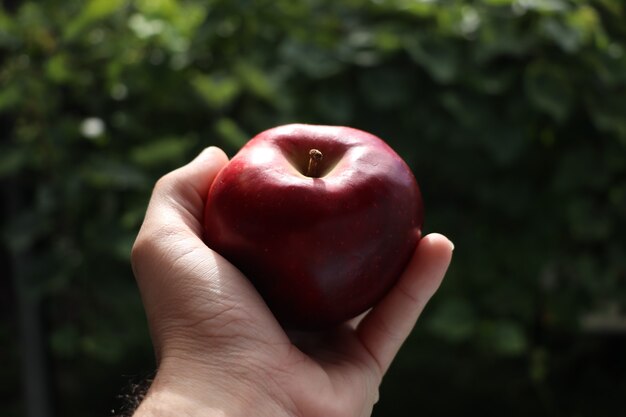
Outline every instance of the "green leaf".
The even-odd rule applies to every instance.
[[[280,50],[280,54],[283,60],[288,64],[299,69],[307,75],[312,78],[320,79],[330,77],[335,74],[339,73],[344,65],[332,52],[325,48],[322,48],[316,45],[290,39],[282,43]]]
[[[181,2],[174,0],[138,0],[134,3],[137,8],[139,13],[131,18],[136,20],[136,23],[141,23],[136,16],[141,16],[144,22],[155,21],[161,22],[162,26],[166,26],[174,28],[177,36],[182,36],[186,39],[190,39],[206,17],[210,4],[207,2]],[[172,31],[165,31],[166,35]]]
[[[243,85],[256,96],[265,100],[272,101],[276,93],[274,86],[269,76],[258,68],[244,61],[239,61],[235,66],[235,71]]]
[[[428,324],[431,331],[440,336],[452,342],[458,343],[468,339],[473,335],[476,329],[476,320],[475,313],[471,304],[466,300],[459,298],[448,298],[441,304],[437,308],[430,317]]]
[[[563,12],[568,10],[570,6],[566,0],[524,0],[523,2],[519,1],[516,1],[517,6],[522,10],[530,10],[545,14]]]
[[[2,39],[2,38],[12,31],[14,27],[14,25],[13,21],[9,15],[2,9],[2,5],[0,3],[0,43]]]
[[[555,18],[549,17],[551,18],[544,19],[541,23],[541,28],[546,37],[550,38],[566,52],[571,53],[577,52],[582,45],[582,40],[579,32],[574,29],[574,28]]]
[[[517,0],[482,0],[482,3],[490,5],[501,6],[505,5],[507,6],[511,6],[519,1]]]
[[[569,53],[573,53],[577,51],[584,45],[588,44],[597,37],[603,36],[598,15],[592,7],[588,6],[581,6],[572,11],[568,12],[565,19],[550,16],[541,21],[540,27],[546,36],[552,39],[565,51]]]
[[[186,153],[196,144],[196,139],[189,137],[167,137],[154,140],[144,145],[135,148],[131,150],[131,159],[137,164],[143,167],[153,167],[161,165],[166,165],[173,162],[180,163],[183,159]]]
[[[553,176],[553,182],[554,190],[561,195],[576,195],[594,190],[601,192],[609,187],[611,183],[611,174],[607,158],[602,157],[590,146],[580,147],[561,152],[558,161],[555,162],[555,168]]]
[[[500,69],[501,68],[495,69],[489,68],[483,69],[482,68],[473,73],[467,74],[468,84],[470,84],[481,93],[492,95],[503,94],[510,88],[513,83],[515,75],[515,71],[508,71]]]
[[[397,2],[403,12],[410,13],[420,17],[425,17],[435,15],[440,10],[437,4],[437,0],[398,0]]]
[[[415,77],[413,72],[396,70],[389,68],[382,68],[364,72],[358,79],[360,89],[368,102],[378,108],[389,108],[400,107],[407,104],[413,97],[413,93],[415,85]]]
[[[509,356],[518,356],[524,353],[528,348],[528,341],[523,329],[518,323],[507,320],[498,320],[494,321],[484,321],[479,328],[479,337],[484,347],[490,350],[493,350],[502,355]]]
[[[119,260],[123,261],[130,262],[130,258],[131,252],[132,247],[136,238],[136,234],[134,233],[119,234],[110,244],[111,251]]]
[[[62,358],[71,358],[75,356],[79,349],[80,341],[80,336],[75,326],[71,324],[66,324],[55,329],[54,329],[50,337],[50,346],[55,355],[57,355]]]
[[[0,146],[0,178],[13,175],[19,172],[28,162],[28,153],[25,148]]]
[[[455,34],[467,39],[473,39],[474,35],[479,29],[483,23],[483,16],[479,9],[474,7],[469,4],[462,5],[464,6],[450,7],[441,10],[437,16],[438,27],[445,33]]]
[[[612,206],[617,210],[622,212],[626,212],[626,182],[625,184],[619,185],[614,186],[609,189],[609,200]]]
[[[146,174],[136,167],[122,162],[95,156],[82,166],[81,177],[94,187],[104,189],[142,189],[148,186],[150,182]]]
[[[142,13],[150,15],[158,15],[166,17],[172,17],[177,14],[181,6],[180,6],[176,0],[136,0],[135,3],[136,6]]]
[[[127,0],[88,0],[77,17],[66,27],[64,34],[66,38],[71,39],[75,37],[85,28],[95,22],[111,15],[126,5]]]
[[[125,5],[127,0],[89,0],[79,16],[78,20],[89,22],[104,18],[112,14]]]
[[[373,41],[377,48],[378,49],[385,52],[394,52],[402,48],[402,40],[396,25],[381,25],[376,28],[374,35]]]
[[[515,159],[521,155],[529,143],[528,138],[525,134],[524,130],[520,128],[513,128],[509,126],[505,126],[494,122],[490,128],[483,131],[480,138],[481,142],[486,148],[495,161],[500,165],[506,165],[512,163]],[[506,206],[511,200],[503,200],[502,207]]]
[[[322,87],[314,97],[315,107],[320,114],[328,121],[335,124],[349,124],[353,117],[355,108],[355,104],[353,99],[350,95],[344,94],[340,91],[331,87]]]
[[[68,58],[67,54],[61,53],[54,56],[46,63],[46,74],[48,78],[54,82],[58,84],[65,83],[73,78],[73,73],[70,67],[68,62]]]
[[[534,381],[541,382],[545,380],[547,376],[548,372],[548,354],[545,348],[534,348],[531,353],[530,360],[530,368],[529,372],[531,377]]]
[[[240,83],[236,78],[222,74],[213,74],[211,75],[197,74],[190,78],[191,85],[208,106],[214,109],[218,109],[226,107],[232,103],[239,95],[242,87]]]
[[[624,4],[621,2],[613,0],[598,0],[598,3],[603,7],[608,10],[611,14],[620,18],[624,18]]]
[[[122,355],[124,352],[124,341],[118,339],[112,334],[95,333],[83,336],[80,340],[80,349],[89,357],[107,363],[114,363],[120,360]]]
[[[3,86],[0,90],[0,112],[4,111],[11,108],[15,106],[19,103],[22,98],[21,89],[18,84],[10,84],[6,86]]]
[[[576,31],[582,42],[587,42],[593,39],[595,35],[600,35],[602,31],[601,21],[599,16],[595,9],[590,5],[582,5],[566,15],[567,24]]]
[[[558,68],[546,62],[538,61],[528,67],[525,74],[525,90],[528,97],[533,104],[540,110],[550,115],[558,121],[564,121],[569,114],[574,100],[574,93],[565,73]]]
[[[600,242],[610,237],[614,229],[614,225],[613,220],[605,209],[597,206],[591,201],[587,199],[582,198],[571,201],[567,208],[567,217],[571,234],[576,240],[586,242],[594,241]]]
[[[50,231],[50,223],[48,218],[41,218],[35,210],[29,210],[23,212],[18,215],[13,215],[11,219],[11,224],[7,225],[1,234],[2,239],[8,248],[15,253],[25,252],[33,245],[36,240]]]
[[[459,66],[456,48],[453,43],[440,36],[423,36],[416,35],[405,38],[404,43],[406,49],[412,59],[421,66],[437,81],[443,84],[447,84],[453,81],[456,77]]]
[[[221,118],[216,122],[215,127],[217,134],[230,146],[234,149],[239,149],[249,140],[250,136],[243,131],[237,124],[236,122],[229,118]]]
[[[589,54],[585,56],[585,62],[590,65],[591,69],[605,87],[617,87],[621,84],[626,82],[626,55],[622,46],[615,43],[610,43],[604,50],[604,54]]]
[[[481,26],[481,30],[476,35],[476,46],[468,49],[475,58],[477,63],[483,64],[493,59],[501,56],[508,57],[520,57],[525,55],[537,44],[536,34],[531,31],[527,31],[516,21],[495,20]],[[513,70],[512,65],[508,65],[508,69]]]
[[[135,34],[140,39],[146,39],[163,33],[167,25],[165,21],[155,18],[148,18],[141,14],[137,13],[132,15],[128,20],[128,26]]]
[[[612,94],[605,90],[605,94],[601,95],[593,94],[588,94],[586,100],[586,107],[596,127],[602,131],[615,133],[626,142],[626,95]]]
[[[484,105],[480,105],[475,96],[468,94],[463,94],[459,90],[450,90],[442,91],[438,98],[441,105],[453,115],[460,125],[470,130],[475,131],[480,130],[482,135],[483,126],[485,122],[493,117],[488,107]]]

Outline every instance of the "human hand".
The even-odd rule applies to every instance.
[[[202,221],[205,199],[212,181],[228,159],[220,149],[212,147],[206,149],[191,163],[164,176],[156,185],[142,226],[132,251],[133,267],[147,315],[158,364],[156,378],[135,416],[171,416],[344,417],[365,417],[371,414],[382,378],[427,302],[438,288],[450,262],[453,246],[444,236],[436,234],[426,235],[420,242],[411,261],[396,285],[379,304],[367,313],[328,332],[286,334],[253,286],[234,266],[202,242]]]

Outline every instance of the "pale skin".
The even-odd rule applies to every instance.
[[[188,164],[164,176],[156,185],[132,253],[133,267],[147,315],[158,364],[156,376],[144,400],[135,412],[134,417],[202,416],[207,417],[363,417],[370,416],[379,396],[378,389],[384,375],[429,300],[438,288],[451,260],[453,244],[441,234],[428,234],[419,243],[411,260],[396,285],[381,302],[368,312],[334,330],[322,333],[286,333],[248,280],[231,264],[202,242],[202,222],[204,202],[211,183],[228,158],[219,148],[209,147]]]

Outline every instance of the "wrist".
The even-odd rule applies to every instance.
[[[268,380],[261,375],[251,372],[240,366],[225,366],[218,369],[203,363],[191,362],[173,358],[163,360],[155,378],[143,401],[132,417],[246,417],[253,415],[260,417],[291,417],[295,416],[280,398],[280,394],[268,386]]]

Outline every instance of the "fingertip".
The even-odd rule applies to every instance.
[[[445,236],[440,233],[430,233],[422,238],[423,242],[425,240],[432,244],[444,246],[447,246],[452,252],[454,249],[454,243],[449,239]]]
[[[451,262],[454,246],[450,240],[444,235],[437,233],[432,233],[425,236],[420,240],[413,257],[399,280],[404,285],[411,288],[415,288],[414,293],[428,294],[427,298],[433,295],[439,287]]]
[[[215,146],[209,146],[202,150],[194,160],[193,162],[200,162],[210,160],[221,163],[225,163],[228,162],[228,157],[224,151],[220,148]]]
[[[451,262],[453,253],[454,246],[450,240],[444,235],[437,233],[432,233],[423,237],[419,242],[414,252],[413,256],[399,280],[400,281],[404,280],[413,281],[414,276],[422,276],[418,281],[425,285],[429,282],[433,293],[439,285],[436,283],[442,279]]]
[[[215,146],[210,146],[199,152],[201,153],[187,165],[178,170],[180,174],[185,176],[191,183],[195,184],[201,188],[205,187],[210,184],[221,169],[228,163],[229,159],[223,150]]]
[[[189,164],[190,166],[195,167],[201,167],[205,169],[208,167],[216,167],[220,168],[225,165],[228,161],[228,157],[224,151],[216,146],[208,146],[201,151]]]
[[[214,146],[210,146],[201,151],[194,159],[187,164],[161,177],[155,186],[155,195],[175,195],[180,200],[188,200],[193,197],[200,196],[199,202],[206,196],[211,185],[214,180],[223,167],[228,163],[228,158],[222,149]],[[188,193],[193,190],[193,195]]]
[[[423,237],[420,242],[420,246],[423,245],[434,247],[441,250],[445,250],[447,252],[453,252],[455,247],[452,241],[448,238],[442,234],[436,233],[432,233]]]

